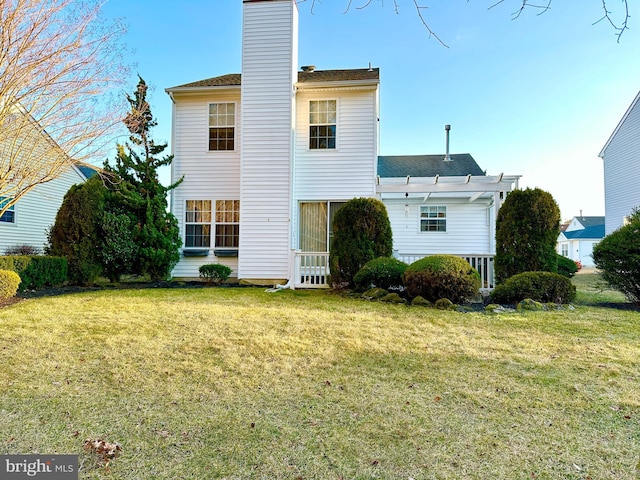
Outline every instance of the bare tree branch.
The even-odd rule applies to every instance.
[[[1,0],[0,5],[0,195],[4,200],[0,205],[0,215],[36,186],[55,179],[71,168],[72,164],[86,162],[104,154],[109,137],[120,125],[119,113],[123,110],[110,97],[118,92],[112,88],[122,84],[126,77],[118,41],[124,29],[119,23],[103,23],[98,15],[100,6],[99,0]]]
[[[624,7],[625,13],[624,17],[622,21],[618,23],[614,22],[611,17],[611,12],[607,8],[606,0],[602,0],[602,7],[604,12],[604,16],[595,22],[594,21],[594,25],[604,20],[606,20],[617,32],[617,42],[619,43],[622,35],[624,31],[628,29],[628,21],[630,17],[629,13],[628,4],[628,0],[623,0]]]
[[[628,0],[620,0],[623,6],[625,12],[622,20],[617,22],[613,20],[611,12],[607,9],[607,2],[612,0],[601,0],[604,14],[595,24],[605,20],[615,29],[618,42],[624,32],[629,28],[628,23],[630,18]],[[551,10],[551,4],[553,0],[540,0],[536,3],[532,3],[532,0],[518,0],[519,6],[511,15],[513,20],[519,18],[526,9],[539,9],[538,16]],[[448,48],[448,46],[435,32],[430,26],[422,12],[429,8],[427,5],[420,5],[418,0],[412,0],[417,13],[417,15],[427,32],[443,46]],[[370,6],[373,0],[363,0],[362,4],[355,7],[358,10],[364,9]],[[508,0],[494,0],[494,3],[490,4],[488,8],[490,10],[502,4],[506,4]],[[353,0],[344,0],[347,2],[344,14],[348,13],[353,5]],[[394,0],[394,13],[399,14],[399,5],[398,0]],[[321,0],[310,0],[312,15],[316,2],[321,4]],[[309,0],[296,0],[301,4]],[[380,0],[383,6],[384,2]]]

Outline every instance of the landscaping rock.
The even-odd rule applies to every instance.
[[[418,295],[411,301],[411,305],[413,306],[417,306],[428,307],[432,305],[429,301],[422,297],[423,296]]]
[[[388,303],[399,304],[407,304],[406,300],[396,293],[390,293],[379,299],[381,300],[380,301]]]
[[[373,288],[366,291],[362,294],[362,298],[366,299],[367,300],[377,300],[389,294],[385,289],[379,288]]]

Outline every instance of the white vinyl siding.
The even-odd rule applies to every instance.
[[[296,161],[294,174],[295,198],[318,199],[348,199],[356,197],[370,197],[375,195],[375,184],[377,160],[377,90],[358,90],[350,92],[346,91],[337,93],[328,89],[327,93],[299,91],[297,95],[297,104],[295,157]],[[323,100],[336,98],[337,110],[337,149],[314,150],[309,149],[309,106],[311,100]]]
[[[62,176],[49,182],[37,186],[18,201],[14,207],[14,223],[0,222],[0,255],[4,254],[6,248],[19,245],[28,245],[42,249],[47,243],[47,231],[55,222],[56,215],[66,193],[72,185],[82,183],[85,179],[74,169],[70,168]]]
[[[451,199],[445,200],[439,199],[424,203],[418,200],[409,200],[407,209],[405,200],[384,200],[388,212],[393,232],[393,248],[401,253],[410,254],[483,254],[496,253],[491,251],[491,238],[493,234],[490,224],[491,207],[487,201],[476,201],[471,203],[464,199]],[[435,206],[446,206],[447,232],[420,232],[420,210],[423,205]]]
[[[624,220],[632,211],[636,207],[640,207],[640,184],[637,180],[640,175],[640,93],[611,139],[604,153],[605,207],[605,235],[609,234],[623,225]]]
[[[290,185],[292,153],[291,144],[291,131],[293,110],[292,95],[297,63],[297,8],[294,1],[277,2],[254,2],[244,3],[242,63],[241,178],[240,215],[241,219],[238,274],[240,278],[250,280],[289,279],[291,194]]]
[[[237,125],[242,113],[240,107],[240,88],[211,93],[203,94],[174,93],[172,149],[174,156],[172,164],[172,182],[184,177],[184,181],[172,192],[171,210],[178,220],[184,247],[185,245],[185,223],[186,213],[185,209],[187,200],[202,199],[238,199],[240,194],[240,151],[208,151],[209,103],[234,103],[236,120]],[[200,265],[211,263],[222,263],[233,269],[232,277],[236,277],[237,267],[237,258],[215,257],[212,248],[207,256],[187,257],[181,256],[179,263],[173,270],[172,275],[177,278],[198,278]],[[236,142],[242,137],[240,129],[236,128]]]

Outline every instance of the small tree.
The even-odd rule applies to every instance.
[[[555,248],[559,233],[560,209],[550,193],[537,188],[527,190],[516,190],[510,193],[499,211],[496,222],[496,246],[495,269],[497,281],[502,282],[513,275],[529,271],[540,271],[557,272],[557,254]]]
[[[386,208],[382,202],[373,198],[356,198],[347,202],[335,215],[333,222],[333,241],[330,247],[330,264],[331,280],[334,285],[353,285],[353,279],[357,272],[370,260],[380,257],[390,257],[392,253],[392,232]]]
[[[172,155],[158,157],[167,147],[166,143],[156,144],[150,135],[151,128],[157,125],[146,98],[147,86],[141,76],[134,96],[126,96],[131,108],[124,121],[131,134],[129,138],[130,143],[119,145],[114,165],[105,164],[105,170],[112,174],[110,189],[115,193],[110,197],[108,209],[118,215],[128,215],[133,229],[133,240],[137,247],[136,261],[131,266],[131,273],[148,275],[155,280],[166,278],[179,259],[179,250],[181,243],[177,220],[171,213],[167,212],[167,194],[181,182],[181,180],[165,188],[159,181],[157,172],[159,167],[170,165],[173,159]],[[117,266],[127,271],[127,262],[120,262]]]
[[[623,293],[633,303],[640,304],[640,209],[634,209],[627,224],[607,236],[594,247],[592,256],[596,267],[600,270],[602,277],[609,285]]]
[[[49,233],[49,246],[46,254],[65,257],[68,263],[68,277],[70,282],[75,284],[86,285],[92,284],[102,272],[102,268],[98,252],[101,241],[98,231],[100,220],[104,210],[104,201],[106,190],[99,176],[94,176],[85,183],[72,186],[65,196],[62,204],[57,213],[55,222]]]

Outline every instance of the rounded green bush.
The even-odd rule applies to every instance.
[[[497,286],[491,294],[491,302],[496,303],[516,303],[526,299],[534,300],[538,302],[569,303],[574,300],[576,293],[576,289],[569,278],[556,273],[535,271],[537,272],[525,272],[514,276],[510,278],[504,283]]]
[[[12,271],[6,270],[0,270],[0,298],[9,298],[15,296],[19,286],[21,280],[18,274]]]
[[[453,255],[433,255],[414,262],[406,270],[404,276],[404,283],[410,297],[420,296],[432,302],[442,298],[448,299],[455,303],[461,303],[477,295],[480,287],[480,275],[468,262],[461,258]]]
[[[578,271],[578,267],[575,261],[569,258],[565,257],[561,255],[557,255],[557,273],[569,278],[573,277]]]
[[[358,271],[354,277],[354,282],[355,286],[358,291],[364,291],[374,287],[386,289],[400,289],[403,285],[403,274],[409,265],[392,257],[381,257],[369,261]]]
[[[232,271],[231,267],[221,264],[206,264],[199,267],[199,271],[200,277],[204,279],[208,283],[219,283],[224,281],[228,279]]]

